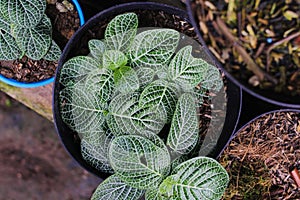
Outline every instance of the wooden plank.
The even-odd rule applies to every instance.
[[[53,122],[52,105],[52,90],[53,84],[49,84],[45,86],[34,88],[19,88],[8,85],[2,82],[0,82],[0,90],[4,92],[13,98],[36,112],[47,119]]]

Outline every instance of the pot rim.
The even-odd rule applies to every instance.
[[[10,78],[8,78],[0,74],[0,81],[1,81],[9,85],[21,88],[34,88],[46,85],[51,83],[54,82],[55,79],[54,76],[50,78],[42,80],[35,82],[28,82],[30,83],[18,81],[14,79]],[[72,1],[75,6],[75,10],[76,8],[79,18],[80,22],[80,26],[82,26],[85,22],[84,15],[82,11],[81,7],[77,0],[72,0]]]
[[[255,92],[240,81],[238,80],[229,73],[218,60],[208,49],[207,45],[203,39],[198,26],[196,22],[195,17],[192,11],[192,5],[191,7],[192,2],[191,0],[187,0],[186,3],[187,11],[191,23],[195,29],[195,31],[202,45],[206,47],[207,48],[204,48],[207,54],[213,59],[217,66],[223,70],[226,76],[227,77],[234,83],[239,86],[245,91],[253,96],[266,102],[275,105],[288,108],[296,109],[300,109],[300,102],[299,100],[299,104],[291,103],[289,103],[277,100],[267,97]]]

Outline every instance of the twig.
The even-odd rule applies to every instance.
[[[237,38],[231,34],[230,30],[222,20],[220,17],[217,17],[216,21],[219,27],[223,34],[233,45],[233,46],[239,53],[243,58],[243,59],[247,65],[248,69],[252,71],[259,79],[261,81],[265,79],[265,78],[275,84],[279,83],[278,82],[278,80],[268,74],[259,67],[253,60],[246,51],[238,42],[239,42]]]
[[[300,36],[300,32],[295,32],[297,33],[291,34],[291,35],[276,42],[269,46],[269,47],[266,52],[267,60],[267,70],[268,72],[271,61],[269,57],[270,57],[270,54],[272,50],[278,46],[295,38],[299,36]]]

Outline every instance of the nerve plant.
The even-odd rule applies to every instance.
[[[137,34],[138,18],[135,13],[126,13],[115,17],[107,26],[104,40],[93,39],[88,42],[90,55],[71,58],[63,66],[60,73],[60,83],[65,87],[60,91],[61,115],[64,122],[81,136],[81,147],[82,157],[91,165],[102,172],[114,174],[99,185],[92,197],[93,200],[100,199],[139,199],[145,194],[145,199],[220,199],[228,183],[228,176],[224,168],[213,159],[206,157],[193,157],[189,159],[199,143],[197,108],[200,107],[208,90],[217,91],[221,89],[223,82],[218,69],[201,59],[192,56],[192,46],[185,46],[176,53],[180,38],[180,33],[170,29],[154,29],[143,31]],[[169,134],[165,138],[158,136],[166,124],[170,124]]]
[[[21,58],[25,55],[33,60],[39,60],[43,58],[50,61],[58,60],[61,53],[61,51],[57,44],[52,39],[52,27],[50,19],[45,15],[46,4],[46,0],[0,0],[0,60],[14,60]]]

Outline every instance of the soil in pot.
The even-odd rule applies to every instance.
[[[199,23],[203,38],[210,50],[229,73],[246,86],[250,88],[263,90],[271,94],[277,93],[283,96],[300,97],[300,73],[299,69],[300,63],[300,47],[299,43],[300,35],[300,12],[300,2],[297,0],[286,1],[282,0],[270,1],[257,1],[253,0],[243,1],[212,1],[196,0],[194,6],[195,15]]]
[[[282,111],[280,112],[274,112],[261,116],[242,128],[232,140],[219,158],[220,163],[226,168],[230,176],[230,182],[223,199],[255,199],[259,200],[270,199],[279,200],[296,199],[300,199],[300,190],[297,186],[295,181],[289,172],[295,168],[300,169],[300,112],[290,112]]]
[[[0,60],[0,74],[8,78],[11,78],[21,82],[35,82],[53,77],[57,66],[57,62],[44,60],[45,59],[37,60],[32,60],[25,56],[23,58],[11,61]],[[68,41],[74,33],[79,27],[80,23],[79,17],[75,8],[69,1],[63,1],[69,3],[62,4],[63,0],[53,0],[51,1],[47,1],[46,14],[50,18],[52,26],[52,37],[61,49],[62,50]]]

